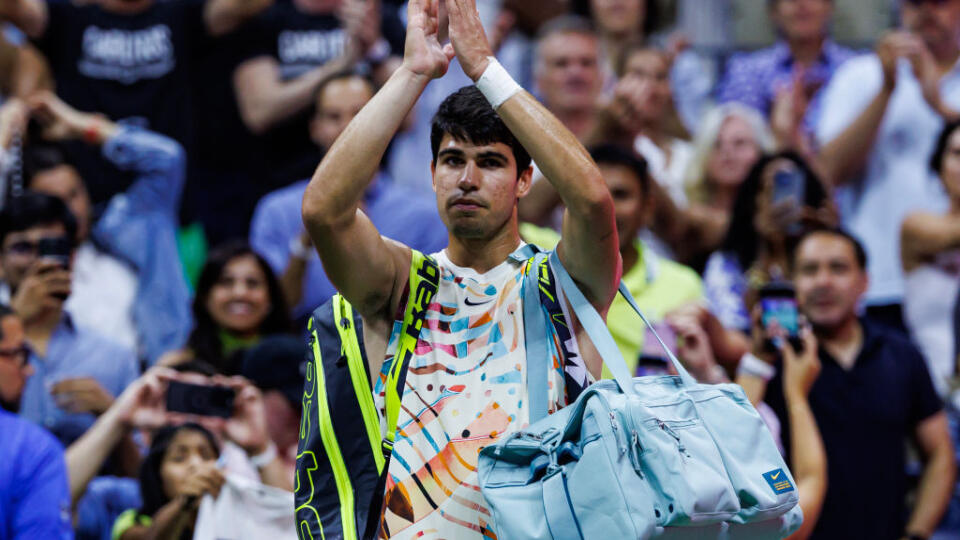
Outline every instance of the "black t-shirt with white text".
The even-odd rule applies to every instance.
[[[134,14],[120,14],[107,11],[94,2],[79,5],[63,0],[51,0],[47,2],[48,24],[43,36],[36,43],[48,60],[55,80],[58,95],[69,104],[82,111],[103,113],[114,120],[127,120],[176,139],[189,149],[192,144],[191,74],[195,55],[206,45],[202,0],[172,0],[156,2],[142,12]],[[87,178],[96,201],[110,196],[111,189]]]

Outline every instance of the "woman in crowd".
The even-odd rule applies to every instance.
[[[768,283],[789,276],[788,257],[793,243],[807,227],[815,225],[831,226],[836,224],[836,214],[823,183],[803,158],[793,152],[788,151],[765,156],[754,165],[736,193],[732,208],[732,217],[720,250],[709,257],[704,275],[705,295],[713,311],[724,327],[750,333],[750,307],[759,288]],[[802,202],[794,197],[782,197],[782,191],[774,185],[794,183],[800,183],[794,193],[802,193]]]
[[[200,359],[212,365],[222,374],[231,375],[238,374],[243,351],[256,344],[265,336],[292,333],[292,327],[283,294],[271,269],[264,259],[244,243],[229,243],[213,251],[200,274],[193,306],[195,326],[188,340],[186,349],[169,354],[161,363],[167,365],[174,365],[193,359]]]
[[[608,78],[612,78],[616,67],[626,48],[631,42],[640,42],[652,34],[657,17],[657,3],[646,0],[573,0],[573,13],[590,18],[594,23],[600,36],[602,51],[606,62],[605,67]]]
[[[949,209],[944,213],[919,212],[908,216],[904,221],[901,232],[901,255],[905,278],[904,310],[905,320],[912,336],[923,352],[936,388],[942,397],[947,395],[950,383],[957,373],[958,342],[955,329],[956,306],[960,287],[960,121],[946,125],[939,138],[931,163],[932,170],[938,174],[949,197]]]

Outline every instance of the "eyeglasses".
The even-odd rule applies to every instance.
[[[0,349],[0,358],[11,359],[19,365],[17,366],[21,368],[25,367],[28,361],[30,350],[26,345],[12,349]]]

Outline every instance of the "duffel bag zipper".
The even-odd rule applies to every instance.
[[[660,419],[657,419],[657,425],[665,432],[676,440],[679,452],[683,455],[687,457],[691,457],[689,453],[688,453],[679,436],[673,429]]]

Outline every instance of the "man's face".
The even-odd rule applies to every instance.
[[[446,133],[440,142],[437,160],[431,164],[434,190],[436,194],[439,214],[453,236],[464,239],[489,239],[499,232],[508,221],[516,216],[517,199],[525,195],[529,189],[532,175],[532,167],[523,172],[518,179],[516,161],[510,146],[503,143],[480,145],[459,141]]]
[[[373,91],[368,82],[358,76],[336,80],[327,84],[322,93],[318,96],[316,113],[313,118],[310,126],[311,138],[316,145],[324,150],[329,149],[337,138],[368,101],[373,97]]]
[[[653,50],[641,50],[633,53],[626,63],[625,68],[624,79],[632,79],[642,83],[644,98],[640,107],[636,112],[646,121],[651,122],[663,116],[668,109],[672,98],[669,77],[669,64],[665,55]]]
[[[88,237],[91,218],[91,204],[88,192],[78,172],[71,165],[62,165],[42,172],[34,176],[30,181],[29,189],[59,198],[65,203],[77,221],[77,227],[78,241],[83,241]]]
[[[826,35],[829,21],[832,15],[832,0],[776,0],[771,10],[771,15],[775,25],[780,29],[788,40],[806,40],[819,38]]]
[[[955,48],[960,31],[960,0],[923,0],[919,1],[903,0],[901,4],[901,14],[903,25],[907,30],[916,34],[924,41],[927,46],[935,51],[946,46]]]
[[[599,67],[599,47],[596,37],[578,33],[559,33],[548,36],[540,43],[537,70],[537,84],[546,105],[551,111],[591,110],[595,105],[602,87],[602,78]]]
[[[16,316],[10,315],[0,318],[0,328],[3,336],[0,340],[0,407],[13,413],[18,411],[21,397],[26,380],[32,373],[32,369],[27,363],[27,356],[25,344],[23,325]]]
[[[809,236],[797,247],[794,271],[794,277],[798,306],[815,328],[832,329],[838,328],[856,316],[858,302],[866,290],[868,282],[866,272],[858,263],[854,247],[846,238],[830,233],[816,233]]]
[[[67,234],[65,227],[59,223],[40,225],[28,229],[7,234],[3,241],[0,263],[6,283],[14,290],[18,288],[32,266],[38,259],[37,247],[40,240],[46,238],[65,238]]]
[[[638,178],[632,169],[624,165],[599,163],[598,166],[614,201],[616,226],[620,240],[620,248],[624,249],[633,243],[644,225],[647,209],[644,204],[644,195]]]

